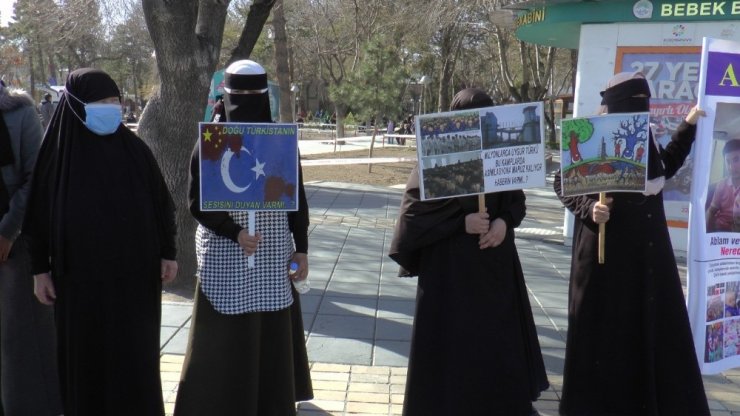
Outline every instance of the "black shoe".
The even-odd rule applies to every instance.
[[[540,413],[533,407],[535,406],[531,406],[531,407],[530,411],[529,416],[540,416]]]

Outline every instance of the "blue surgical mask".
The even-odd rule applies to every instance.
[[[114,133],[118,128],[122,121],[122,117],[120,105],[116,104],[85,104],[86,120],[84,123],[87,128],[98,135],[109,135]]]
[[[89,104],[82,101],[67,91],[65,93],[84,105],[86,116],[86,121],[79,116],[68,102],[69,107],[78,119],[91,131],[96,134],[101,136],[113,134],[118,128],[122,121],[121,107],[117,104],[93,103]]]

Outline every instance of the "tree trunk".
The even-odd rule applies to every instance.
[[[345,137],[345,128],[344,124],[346,108],[342,105],[335,105],[336,119],[336,138],[340,138]]]
[[[576,49],[572,49],[570,54],[571,68],[577,68],[578,62],[578,50]],[[577,71],[572,69],[571,89],[574,93],[575,91],[577,75]]]
[[[549,100],[547,102],[547,107],[545,110],[546,114],[545,121],[548,126],[548,147],[552,149],[556,149],[557,141],[557,137],[555,125],[555,109],[554,111],[555,96],[551,95]]]
[[[455,24],[450,24],[443,29],[443,37],[440,47],[440,53],[442,61],[442,65],[438,95],[438,111],[448,111],[451,103],[451,88],[454,87],[452,80],[455,70],[457,60],[462,49],[462,42],[466,35],[464,31]]]
[[[155,49],[160,80],[159,88],[150,99],[142,115],[138,130],[141,137],[149,145],[158,161],[177,207],[176,220],[178,228],[178,261],[180,266],[179,279],[168,289],[190,296],[195,285],[196,260],[194,246],[195,223],[189,212],[187,198],[190,155],[197,138],[197,123],[203,119],[211,79],[219,59],[225,21],[229,1],[219,0],[141,0],[147,26]],[[247,58],[261,32],[274,0],[256,0],[252,6],[243,31],[239,51],[246,52],[246,56],[232,55],[230,61]]]
[[[190,295],[195,285],[196,262],[194,248],[195,223],[188,210],[187,192],[190,155],[197,138],[197,122],[203,119],[210,81],[219,57],[227,6],[204,0],[199,5],[197,0],[182,0],[176,3],[166,0],[142,0],[143,10],[156,52],[160,83],[159,89],[150,99],[142,115],[138,130],[139,135],[149,145],[158,161],[177,208],[176,219],[178,230],[177,243],[180,270],[178,280],[168,289]]]
[[[454,68],[454,64],[452,60],[453,54],[452,47],[453,43],[452,36],[452,30],[449,26],[444,29],[443,38],[440,46],[440,52],[442,60],[441,74],[438,92],[438,111],[440,112],[448,110],[451,102],[450,93],[450,84],[452,75]]]
[[[295,103],[290,90],[290,85],[288,56],[287,37],[286,33],[283,0],[276,0],[272,13],[273,13],[272,24],[274,32],[274,38],[276,78],[278,82],[280,93],[280,104],[279,109],[281,122],[294,122],[293,117],[297,110],[294,107]]]
[[[229,59],[228,64],[241,59],[248,59],[255,45],[270,14],[272,8],[277,0],[254,0],[250,8],[245,26],[236,47],[232,51]],[[204,3],[224,3],[228,4],[228,1],[214,1],[200,0]],[[221,35],[223,31],[223,25],[221,25]],[[204,4],[204,8],[209,6]]]
[[[29,53],[29,62],[30,84],[30,96],[35,97],[35,83],[34,68],[33,51],[29,49],[28,55]],[[35,98],[34,99],[35,102]]]
[[[36,39],[36,50],[38,54],[38,63],[39,73],[41,77],[41,83],[46,85],[48,78],[46,75],[46,70],[44,62],[42,43],[40,41],[37,34]]]
[[[373,155],[374,146],[376,138],[378,131],[377,120],[379,120],[380,119],[376,116],[375,120],[376,120],[373,127],[373,131],[370,145],[369,150],[369,159],[372,159]],[[371,162],[369,163],[368,164],[368,173],[372,173],[372,162]]]

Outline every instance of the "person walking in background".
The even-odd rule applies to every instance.
[[[403,410],[403,416],[440,416],[463,415],[514,416],[538,415],[531,403],[549,386],[515,241],[514,228],[520,224],[525,215],[525,194],[520,190],[485,194],[486,213],[478,213],[478,196],[472,196],[424,201],[420,199],[418,166],[410,173],[389,255],[401,266],[400,276],[418,276],[417,300]],[[492,106],[493,100],[483,91],[470,88],[458,92],[453,99],[451,111]]]
[[[41,118],[43,129],[47,128],[57,106],[52,102],[52,97],[50,93],[46,93],[42,102],[39,106],[39,111]]]
[[[58,337],[60,377],[65,416],[162,416],[164,412],[159,363],[162,282],[173,281],[177,271],[175,239],[174,205],[156,161],[147,145],[121,123],[120,91],[109,75],[100,70],[85,68],[70,73],[57,111],[47,129],[34,172],[24,231],[29,238],[36,296],[42,303],[55,306]]]
[[[296,414],[296,402],[313,398],[299,298],[290,281],[287,268],[292,261],[299,265],[292,278],[299,280],[308,276],[308,207],[299,164],[299,211],[290,213],[278,211],[250,212],[200,211],[200,159],[197,142],[191,158],[189,199],[191,212],[199,224],[195,238],[198,267],[198,277],[189,340],[174,412],[178,416],[238,415],[243,416],[287,416]],[[271,123],[271,117],[266,73],[262,66],[252,60],[240,60],[226,68],[224,105],[226,122]],[[250,235],[247,228],[249,215],[255,215],[256,230]],[[254,254],[254,267],[248,268],[248,258]]]
[[[566,351],[560,416],[596,416],[629,415],[654,416],[706,416],[710,415],[696,355],[683,293],[664,213],[662,186],[682,165],[694,142],[697,120],[704,113],[695,107],[680,125],[665,149],[660,149],[651,132],[648,140],[647,187],[644,193],[614,193],[609,195],[607,204],[598,203],[598,195],[562,197],[560,172],[556,174],[553,188],[563,203],[575,216],[574,236],[570,278]],[[615,75],[601,94],[608,114],[649,111],[650,88],[643,74],[629,72]],[[598,230],[601,223],[606,223],[605,264],[598,264]]]
[[[30,181],[43,133],[32,97],[20,91],[8,89],[0,80],[0,367],[2,371],[0,378],[0,413],[9,416],[19,415],[55,416],[62,413],[56,359],[53,309],[37,302],[33,295],[33,285],[28,254],[24,238],[19,235],[26,210],[31,185]]]
[[[392,136],[396,134],[395,131],[394,123],[392,118],[389,118],[387,122],[387,135],[390,135],[387,140],[388,144],[390,144],[394,141]],[[398,141],[397,137],[396,139],[396,143]]]

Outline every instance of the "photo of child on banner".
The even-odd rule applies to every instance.
[[[478,194],[481,198],[486,193],[544,186],[545,180],[543,103],[525,103],[422,115],[416,118],[417,152],[422,200],[429,200]]]
[[[716,113],[714,127],[714,144],[711,156],[712,161],[705,209],[706,213],[706,233],[733,232],[740,232],[740,126],[737,122],[737,115],[740,110],[740,103],[718,103]]]
[[[646,188],[648,155],[651,149],[649,138],[649,113],[622,113],[561,120],[561,164],[562,192],[563,196],[572,196],[599,193],[600,201],[605,204],[606,192],[644,192]],[[605,223],[599,225],[599,263],[604,264]]]

